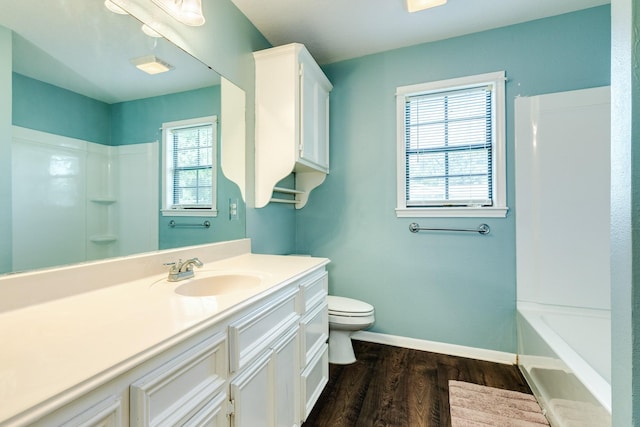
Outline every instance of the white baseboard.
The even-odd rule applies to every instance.
[[[505,364],[517,364],[517,355],[513,353],[477,348],[445,343],[424,340],[398,336],[364,331],[359,331],[352,334],[352,338],[357,340],[390,345],[407,348],[449,355],[493,362]]]

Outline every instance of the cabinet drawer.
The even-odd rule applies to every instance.
[[[130,388],[130,421],[132,426],[181,425],[198,413],[214,398],[224,392],[227,368],[226,359],[226,337],[224,333],[219,333],[186,351],[174,359],[151,372],[132,384]]]
[[[303,372],[301,377],[302,412],[305,420],[306,419],[319,397],[328,381],[329,370],[328,363],[328,345],[325,343],[322,349],[312,360]]]
[[[324,270],[322,270],[317,273],[312,275],[312,277],[300,284],[300,298],[299,313],[302,314],[306,313],[326,297],[328,290],[328,273]]]
[[[292,325],[298,322],[299,317],[296,311],[295,300],[298,293],[298,288],[291,288],[270,300],[264,305],[232,323],[229,327],[230,361],[230,369],[232,373],[241,369],[248,363],[266,349],[274,338]]]
[[[327,302],[323,302],[306,314],[301,321],[301,337],[302,341],[301,362],[301,366],[306,366],[315,354],[317,354],[327,341],[329,332],[328,323],[328,309]]]

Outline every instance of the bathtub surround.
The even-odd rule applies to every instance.
[[[11,31],[0,26],[0,93],[4,94],[0,98],[0,151],[7,154],[11,149],[12,87],[11,83],[12,65],[12,35]],[[10,271],[11,267],[12,212],[11,203],[0,203],[0,242],[4,242],[0,247],[0,273]],[[0,200],[11,201],[11,156],[2,155],[0,159]]]
[[[612,59],[611,63],[612,89],[612,143],[611,228],[612,306],[612,354],[615,362],[612,367],[612,420],[614,426],[640,425],[640,309],[640,239],[638,235],[640,216],[640,200],[637,196],[640,186],[640,116],[637,112],[640,107],[640,76],[637,71],[640,65],[640,52],[637,47],[640,40],[640,6],[636,0],[612,0]]]
[[[604,6],[437,42],[414,46],[327,65],[323,68],[334,85],[331,103],[331,171],[324,184],[315,191],[306,207],[296,213],[296,251],[332,258],[330,294],[365,300],[376,308],[376,322],[371,332],[512,353],[516,353],[516,299],[515,216],[513,107],[514,97],[608,85],[610,77],[610,8]],[[408,227],[413,218],[397,219],[394,212],[396,197],[396,151],[395,89],[400,86],[497,71],[506,70],[507,142],[507,206],[512,209],[506,218],[461,218],[420,220],[420,226],[473,228],[483,221],[491,227],[491,235],[482,236],[471,233],[410,233]]]
[[[78,252],[86,252],[83,239],[74,248],[66,241],[70,254],[59,253],[60,262],[35,259],[36,264],[23,258],[13,261],[14,270],[66,264],[83,260],[185,246],[232,239],[245,235],[245,222],[228,220],[228,199],[241,198],[237,186],[227,179],[218,167],[217,176],[218,194],[225,196],[220,200],[218,217],[210,218],[212,225],[209,229],[172,229],[167,225],[174,217],[160,215],[158,198],[160,189],[158,142],[161,136],[159,128],[163,122],[220,114],[220,85],[161,96],[112,104],[108,104],[13,72],[12,76],[13,88],[13,123],[18,126],[44,132],[49,135],[72,138],[105,150],[118,157],[121,168],[119,172],[111,171],[112,193],[99,196],[116,196],[117,201],[107,208],[118,211],[109,222],[104,222],[101,226],[117,229],[121,224],[123,233],[136,229],[134,217],[143,218],[156,217],[145,225],[153,227],[153,245],[139,245],[134,238],[117,248],[88,242],[88,256],[78,256]],[[41,208],[29,215],[35,223],[46,224],[56,223],[56,215],[66,216],[58,210],[45,215]],[[71,216],[83,216],[84,203],[79,203],[77,211],[62,219],[64,224],[77,227]],[[87,217],[97,224],[98,216],[89,211],[99,207],[96,203],[88,203]],[[29,252],[28,241],[19,236],[21,252]],[[29,156],[21,156],[20,164],[29,172]],[[11,252],[11,246],[8,239],[0,241],[3,249],[6,243]],[[16,187],[18,198],[24,183],[17,183]],[[93,185],[81,180],[75,180],[81,186]],[[146,208],[139,209],[141,200],[146,200]],[[23,211],[20,206],[15,206],[15,215]],[[82,173],[97,173],[92,167]],[[40,236],[32,233],[30,240]],[[127,182],[138,183],[127,187]],[[245,214],[242,210],[239,215],[244,218]],[[82,236],[76,233],[76,241]],[[148,150],[142,147],[150,144]]]
[[[13,240],[12,249],[12,271],[21,271],[158,250],[158,234],[157,217],[158,195],[148,188],[158,188],[158,155],[156,143],[139,144],[113,147],[14,126],[11,156],[13,164],[12,175]]]
[[[611,348],[610,335],[611,321],[609,312],[601,310],[569,308],[531,303],[518,303],[519,366],[550,420],[556,425],[567,425],[573,422],[585,427],[602,427],[611,425],[611,355],[605,350]]]
[[[517,290],[518,306],[518,343],[521,369],[551,420],[559,425],[578,420],[584,425],[605,426],[610,424],[611,402],[611,310],[609,211],[610,200],[610,90],[608,86],[515,99],[516,213]],[[559,398],[594,409],[583,412],[581,419],[557,406]],[[591,413],[601,412],[598,423],[592,423]],[[574,375],[580,382],[567,380]]]

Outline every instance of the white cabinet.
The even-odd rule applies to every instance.
[[[329,170],[329,93],[332,89],[332,85],[307,50],[302,44],[295,43],[273,48],[254,53],[256,69],[256,87],[255,182],[256,186],[255,207],[263,207],[273,200],[272,194],[277,183],[292,173],[295,173],[295,188],[291,192],[281,189],[275,191],[282,193],[289,193],[295,196],[290,202],[301,208],[306,204],[309,192],[322,183]],[[280,198],[274,201],[287,201]]]
[[[302,420],[306,419],[328,381],[328,347],[327,343],[329,331],[328,326],[328,308],[326,300],[328,289],[328,276],[326,271],[320,271],[312,275],[300,284],[299,312],[301,316],[300,323],[301,339],[300,352],[301,363],[300,382],[300,408]]]
[[[230,364],[231,371],[235,373],[231,379],[230,395],[233,403],[232,426],[241,427],[265,426],[290,427],[299,426],[299,353],[300,349],[299,332],[299,316],[296,310],[296,300],[299,291],[297,286],[291,285],[261,306],[251,311],[230,324],[229,331],[231,345]]]
[[[299,406],[300,399],[299,368],[299,354],[300,350],[299,329],[296,324],[279,341],[274,344],[272,356],[273,363],[274,395],[275,399],[274,406],[274,414],[275,418],[274,425],[277,427],[290,427],[299,426],[300,417]]]
[[[131,427],[168,426],[213,427],[217,426],[256,427],[300,427],[325,386],[328,376],[327,344],[328,328],[326,299],[327,289],[327,274],[324,268],[318,268],[304,276],[291,281],[270,295],[258,298],[245,307],[171,346],[132,368],[124,371],[100,386],[76,390],[67,404],[28,423],[35,426]]]
[[[226,415],[220,408],[227,400],[226,387],[227,361],[226,334],[218,333],[186,351],[133,383],[130,388],[130,425],[144,427],[148,426],[185,425],[191,418],[204,419],[219,417],[221,422]],[[212,402],[220,403],[212,407]]]

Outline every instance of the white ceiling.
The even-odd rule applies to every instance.
[[[402,0],[232,0],[237,6],[274,46],[295,42],[303,43],[320,64],[324,64],[431,41],[439,40],[583,9],[610,3],[610,0],[450,0],[446,5],[411,14],[407,13]]]
[[[104,7],[104,0],[31,0],[9,1],[0,1],[0,25],[13,30],[13,70],[19,73],[109,103],[125,101],[172,93],[219,84],[219,76],[203,64],[165,40],[148,37],[141,32],[141,23],[131,16],[114,14]],[[140,71],[131,64],[129,60],[147,55],[155,55],[175,67],[171,72],[150,76]]]

